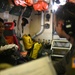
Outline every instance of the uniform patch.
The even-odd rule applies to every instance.
[[[75,58],[72,58],[72,68],[75,68]]]

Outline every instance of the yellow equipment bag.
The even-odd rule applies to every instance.
[[[28,50],[32,48],[33,44],[33,42],[30,36],[25,34],[24,36],[23,34],[22,40],[23,38],[23,43],[26,50]]]
[[[42,45],[41,43],[36,42],[34,45],[33,49],[30,54],[30,56],[32,59],[36,59],[38,55],[39,50],[41,49]]]

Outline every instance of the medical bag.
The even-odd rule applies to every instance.
[[[26,50],[30,50],[33,46],[33,41],[31,37],[29,35],[25,34],[22,36],[23,43]]]
[[[37,42],[35,43],[34,44],[33,49],[30,54],[30,58],[35,59],[37,59],[40,48],[41,50],[42,44]]]

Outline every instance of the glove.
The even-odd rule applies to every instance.
[[[0,47],[0,51],[2,51],[14,48],[17,50],[18,48],[19,47],[15,44],[11,44],[3,46]]]

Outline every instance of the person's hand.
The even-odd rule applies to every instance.
[[[17,50],[18,48],[19,47],[15,44],[11,44],[3,46],[0,47],[0,51],[2,51],[14,48]]]

